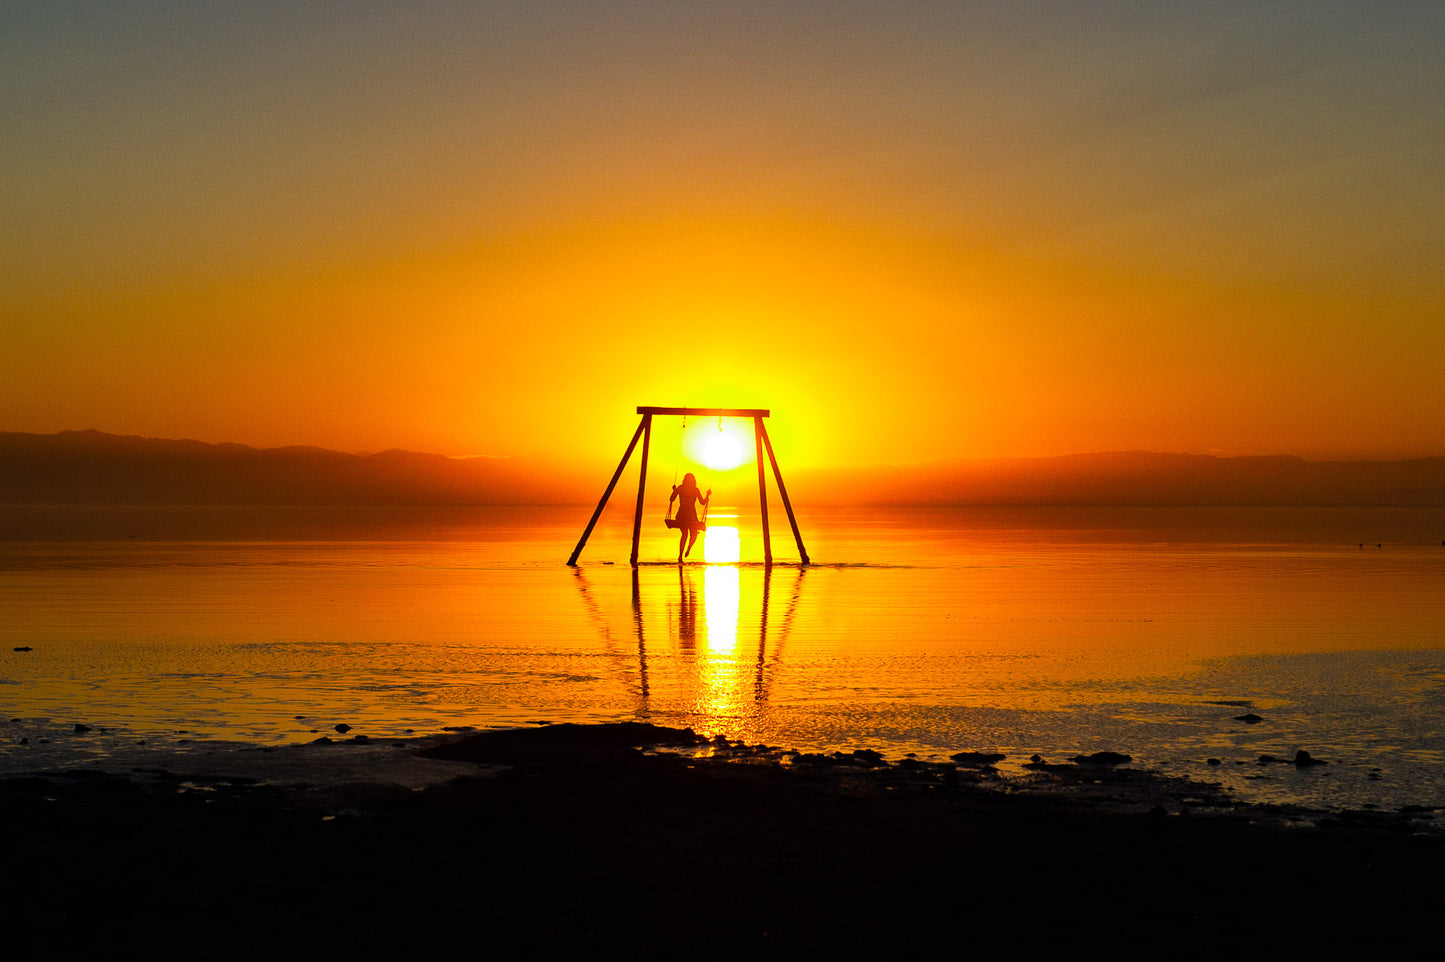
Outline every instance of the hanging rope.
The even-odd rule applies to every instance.
[[[682,427],[680,436],[678,456],[674,461],[674,473],[672,481],[672,489],[675,493],[677,486],[677,476],[679,464],[682,458],[684,441],[686,436],[686,429],[687,419],[685,414],[682,419]],[[670,497],[665,517],[665,521],[671,521],[673,517],[673,507],[674,499]]]

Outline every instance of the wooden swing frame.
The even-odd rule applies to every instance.
[[[640,439],[642,443],[639,484],[634,519],[630,564],[637,567],[644,504],[652,420],[654,416],[719,417],[749,418],[753,420],[765,565],[773,565],[770,537],[766,477],[763,458],[765,449],[787,515],[803,567],[810,563],[791,504],[764,422],[771,412],[765,409],[697,408],[639,406],[636,410],[641,420],[567,564],[574,567]]]

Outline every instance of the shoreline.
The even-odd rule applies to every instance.
[[[640,723],[621,719],[572,722],[517,721],[494,727],[454,725],[401,733],[367,732],[365,724],[313,727],[300,737],[247,738],[200,730],[144,731],[99,722],[59,724],[46,717],[8,719],[7,744],[0,747],[0,779],[39,772],[82,770],[124,775],[134,770],[217,771],[282,783],[321,777],[333,783],[381,779],[417,789],[458,773],[422,774],[427,746],[468,737],[544,727],[567,729],[625,727]],[[1178,785],[1181,797],[1209,797],[1204,807],[1253,810],[1266,819],[1285,812],[1295,822],[1337,818],[1416,821],[1418,831],[1445,833],[1445,815],[1437,826],[1430,816],[1445,811],[1445,803],[1428,793],[1395,791],[1350,798],[1351,794],[1299,787],[1353,778],[1381,785],[1380,763],[1290,747],[1297,740],[1285,738],[1210,757],[1130,748],[1117,776],[1104,764],[1078,764],[1084,757],[1075,748],[1029,758],[1027,749],[989,748],[1000,756],[988,769],[991,787],[1016,791],[1091,794],[1091,783],[1117,784],[1127,778],[1131,795],[1148,795],[1148,786]],[[862,740],[798,750],[752,745],[717,734],[705,747],[707,752],[739,761],[793,765],[858,767],[858,758],[845,758],[858,743],[878,768],[927,770],[976,767],[944,748]],[[348,756],[323,751],[329,745],[347,745]]]
[[[255,750],[245,774],[236,759],[194,755],[111,775],[76,770],[0,777],[0,815],[15,829],[0,914],[20,959],[74,955],[238,958],[267,950],[365,958],[440,957],[471,941],[507,958],[554,957],[561,952],[624,952],[642,958],[782,957],[823,950],[883,957],[940,957],[980,948],[1069,947],[1097,938],[1187,957],[1218,957],[1220,939],[1248,956],[1276,950],[1332,958],[1389,950],[1396,959],[1433,951],[1445,844],[1431,812],[1317,813],[1238,803],[1207,786],[1115,764],[1043,763],[1027,787],[997,776],[983,758],[951,764],[883,760],[870,750],[815,757],[630,722],[462,733],[401,743],[357,741]]]

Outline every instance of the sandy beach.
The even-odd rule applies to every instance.
[[[984,757],[943,764],[881,758],[866,749],[826,756],[699,740],[689,732],[630,723],[461,734],[385,745],[336,735],[330,743],[166,760],[120,772],[49,771],[0,779],[0,803],[8,838],[2,903],[9,958],[246,957],[441,958],[463,950],[504,958],[619,955],[641,958],[811,957],[944,958],[992,950],[1026,954],[1083,949],[1179,957],[1423,958],[1435,951],[1435,924],[1445,903],[1437,883],[1445,847],[1431,812],[1322,814],[1239,804],[1209,787],[1114,764],[1059,759],[1036,766],[1028,784],[1002,784]]]

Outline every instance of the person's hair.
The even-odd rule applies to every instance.
[[[685,474],[682,483],[679,487],[684,487],[688,486],[697,487],[697,482],[695,476],[690,472]]]

